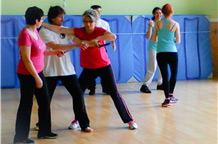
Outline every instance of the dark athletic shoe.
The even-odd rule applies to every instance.
[[[38,134],[38,138],[41,139],[55,139],[59,136],[57,135],[59,134],[51,133],[50,134],[42,136],[39,136]]]
[[[20,142],[15,142],[12,144],[34,144],[35,142],[34,141],[30,139],[25,139],[27,140],[24,140]]]
[[[147,86],[146,85],[142,85],[140,89],[141,92],[146,93],[151,93],[151,92]]]

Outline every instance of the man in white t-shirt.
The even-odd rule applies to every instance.
[[[92,130],[89,125],[89,119],[86,112],[83,95],[81,91],[74,67],[71,61],[70,55],[68,51],[68,50],[72,49],[76,47],[81,47],[83,46],[81,42],[78,38],[73,35],[59,34],[45,28],[42,28],[39,33],[42,39],[46,45],[47,49],[54,50],[63,50],[65,51],[65,55],[61,57],[53,56],[45,56],[45,65],[44,70],[43,72],[46,78],[46,80],[48,84],[50,99],[51,100],[55,90],[58,81],[61,81],[65,87],[72,97],[73,101],[73,109],[75,116],[76,120],[72,121],[69,127],[69,129],[75,129],[81,127],[81,130],[87,132],[91,132]],[[50,7],[48,14],[48,20],[50,24],[55,24],[53,25],[61,26],[63,22],[64,18],[65,12],[60,6],[53,6],[55,7]],[[74,43],[71,44],[67,43],[70,41]]]
[[[99,15],[99,18],[96,24],[96,27],[100,27],[105,29],[110,32],[110,27],[108,23],[109,22],[107,22],[104,20],[100,18],[102,10],[102,7],[99,5],[93,5],[89,8],[96,10]],[[96,86],[96,82],[94,80],[93,83],[87,88],[90,90],[89,95],[94,95],[95,93]],[[102,80],[101,79],[102,91],[103,92],[107,94],[111,94],[110,93],[107,89],[107,82],[105,82]],[[115,52],[116,50],[116,46],[115,41],[111,41],[113,49],[114,49]]]

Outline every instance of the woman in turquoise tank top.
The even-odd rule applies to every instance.
[[[157,7],[155,7],[152,11],[153,17],[151,18],[153,19],[148,22],[148,31],[146,37],[149,41],[150,39],[149,45],[149,49],[148,47],[149,53],[149,59],[147,68],[147,72],[142,86],[141,85],[140,91],[144,93],[151,93],[151,92],[148,87],[151,83],[153,79],[155,72],[156,72],[157,64],[156,56],[157,52],[157,43],[153,43],[151,39],[151,38],[156,22],[160,20],[162,16],[161,8]],[[162,80],[161,72],[160,71],[158,67],[158,76],[157,85],[157,89],[161,90],[163,89]]]
[[[178,57],[177,52],[176,43],[180,43],[180,27],[178,23],[171,19],[171,18],[173,14],[173,9],[171,5],[169,4],[165,4],[162,9],[162,12],[164,16],[164,19],[156,23],[154,30],[153,36],[152,37],[152,41],[155,42],[157,41],[157,61],[162,75],[165,98],[164,102],[162,104],[163,107],[167,107],[171,105],[173,103],[175,103],[179,100],[173,96],[173,94],[176,82],[178,63]],[[168,69],[168,65],[170,68],[170,74],[171,72],[170,80],[168,80],[168,76],[169,74]]]

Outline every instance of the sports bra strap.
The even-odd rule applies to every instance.
[[[176,22],[175,22],[170,31],[172,31],[174,27],[176,24]]]

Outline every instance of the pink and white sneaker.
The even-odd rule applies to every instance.
[[[178,98],[173,97],[175,96],[170,96],[169,99],[170,99],[170,103],[177,103],[178,102]]]
[[[129,123],[128,121],[129,127],[130,130],[134,130],[138,128],[138,126],[136,122],[134,121],[130,121]]]
[[[76,129],[80,128],[80,126],[78,120],[73,120],[68,128],[69,129]]]

